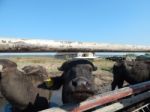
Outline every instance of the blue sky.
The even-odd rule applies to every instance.
[[[0,37],[15,38],[41,39],[60,40],[91,42],[97,42],[127,44],[136,44],[149,45],[150,41],[150,0],[0,0]]]

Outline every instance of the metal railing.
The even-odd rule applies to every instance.
[[[150,103],[149,103],[147,104],[146,104],[143,106],[131,112],[150,112]]]
[[[131,45],[125,44],[127,45],[116,44],[102,43],[98,43],[80,42],[76,42],[62,41],[44,40],[37,40],[19,39],[0,39],[0,52],[60,52],[58,51],[72,52],[70,51],[77,52],[81,51],[84,52],[150,52],[150,46],[138,45]]]
[[[73,105],[69,106],[71,105],[66,106],[66,105],[59,108],[51,108],[40,112],[54,112],[54,109],[57,112],[58,109],[59,111],[60,112],[68,111],[75,112],[79,112],[86,111],[92,109],[97,109],[92,111],[97,112],[114,112],[135,104],[139,102],[147,99],[150,98],[150,81],[146,81],[148,82],[145,82],[134,85],[116,90],[108,92],[98,95],[92,97],[86,101],[80,103],[80,104]]]

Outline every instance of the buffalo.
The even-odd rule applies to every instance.
[[[150,80],[150,63],[145,61],[138,61],[134,60],[136,61],[118,61],[115,65],[114,63],[113,70],[113,81],[111,85],[112,85],[112,89],[113,91],[116,87],[117,86],[119,87],[117,88],[122,88],[123,86],[123,82],[125,81],[129,83],[130,84],[134,84]]]
[[[44,81],[50,77],[46,71],[46,69],[41,66],[25,66],[22,70],[22,71],[17,69],[17,64],[9,60],[5,59],[0,59],[0,64],[3,67],[1,72],[0,73],[0,92],[1,90],[3,96],[12,104],[13,110],[13,111],[18,112],[34,112],[45,109],[49,107],[49,102],[50,98],[49,97],[51,93],[50,90],[54,90],[59,89],[62,85],[62,99],[63,103],[78,103],[84,100],[97,93],[97,87],[95,83],[94,82],[94,76],[92,75],[92,71],[96,71],[97,67],[93,65],[93,63],[87,60],[83,59],[77,59],[69,60],[63,63],[59,69],[58,67],[59,70],[63,72],[61,76],[53,77],[51,78],[53,82],[53,84],[50,88]]]
[[[5,59],[0,59],[0,65],[2,65],[2,70],[0,73],[0,90],[2,94],[12,105],[12,111],[19,112],[37,112],[37,111],[45,109],[49,107],[50,93],[50,91],[42,88],[39,88],[39,85],[43,83],[46,78],[47,80],[48,76],[44,68],[40,66],[27,66],[23,68],[23,71],[17,69],[17,64],[9,60]]]
[[[91,96],[97,93],[97,88],[95,84],[94,83],[94,76],[92,75],[92,71],[96,71],[97,69],[98,68],[94,66],[92,62],[89,61],[84,59],[71,59],[73,60],[69,60],[63,63],[61,67],[59,68],[58,69],[63,72],[62,75],[54,78],[52,78],[53,82],[53,87],[57,88],[57,89],[61,87],[62,85],[62,100],[64,104],[69,103],[78,103],[85,100]]]

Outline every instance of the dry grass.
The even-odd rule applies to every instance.
[[[102,59],[98,59],[93,61],[94,65],[96,65],[98,68],[98,73],[100,69],[101,70],[112,72],[110,71],[112,71],[112,67],[114,64],[114,62],[109,60]]]
[[[57,68],[61,66],[66,60],[57,59],[52,57],[45,57],[39,56],[33,57],[29,56],[31,57],[23,57],[19,56],[21,57],[13,57],[7,58],[5,57],[5,59],[9,59],[17,63],[17,64],[19,68],[20,69],[24,67],[24,66],[31,65],[40,65],[44,66],[51,75],[52,76],[56,76],[57,74],[57,76],[62,74]],[[115,62],[103,59],[98,59],[93,61],[91,62],[93,62],[95,66],[97,66],[98,70],[93,73],[95,77],[95,84],[96,84],[101,88],[103,87],[101,86],[109,85],[112,81],[112,75],[111,70],[114,63]],[[4,58],[4,57],[0,57],[0,58]]]
[[[51,57],[42,57],[36,56],[38,57],[33,57],[29,56],[31,57],[14,57],[6,58],[4,59],[9,59],[17,63],[17,64],[20,69],[24,67],[24,66],[31,65],[39,65],[43,66],[50,72],[54,73],[58,73],[60,72],[56,69],[59,67],[60,67],[60,66],[65,60],[56,59]],[[5,57],[0,57],[3,58]]]
[[[19,56],[21,57],[10,57],[8,58],[4,57],[0,57],[1,58],[9,59],[17,63],[17,64],[20,69],[25,66],[28,65],[40,65],[44,66],[47,70],[53,74],[59,74],[62,72],[58,71],[58,69],[57,68],[61,66],[63,62],[67,61],[66,60],[58,59],[51,57],[34,56],[35,57],[31,56],[27,57],[23,57]],[[94,65],[96,65],[98,68],[98,70],[94,73],[99,74],[102,70],[107,71],[111,71],[112,65],[113,67],[114,62],[108,60],[102,59],[98,59],[93,61]]]

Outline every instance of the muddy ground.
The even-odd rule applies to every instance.
[[[96,74],[95,75],[95,83],[98,87],[99,91],[98,89],[99,93],[103,93],[106,92],[111,91],[111,83],[113,78],[112,77],[112,73],[105,71],[100,72],[102,73]]]

